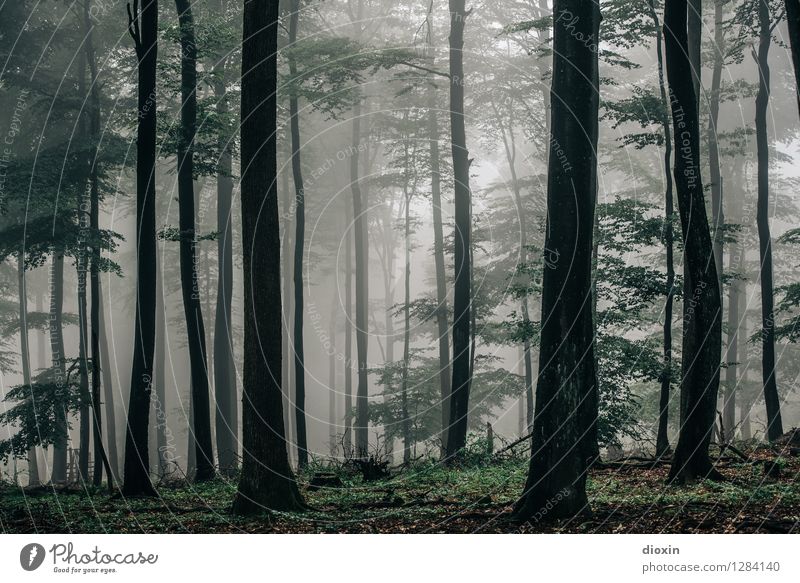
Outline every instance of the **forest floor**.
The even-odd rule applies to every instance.
[[[310,510],[300,513],[274,513],[255,518],[235,517],[229,511],[237,481],[220,479],[202,484],[175,482],[160,485],[157,498],[124,499],[100,489],[21,488],[7,483],[0,485],[0,532],[9,533],[390,533],[528,533],[551,532],[586,533],[732,533],[739,532],[800,533],[800,450],[793,443],[775,447],[738,443],[736,452],[713,452],[725,482],[706,481],[687,486],[670,486],[665,483],[669,466],[632,459],[599,465],[590,470],[588,492],[592,515],[566,520],[518,524],[511,519],[511,507],[523,488],[528,464],[524,456],[489,460],[459,469],[445,469],[434,463],[421,464],[383,480],[364,482],[359,474],[342,470],[335,476],[342,481],[337,487],[309,488],[310,473],[299,476]]]

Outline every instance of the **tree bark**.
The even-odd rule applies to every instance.
[[[762,322],[761,338],[762,342],[762,376],[764,397],[767,413],[767,436],[770,442],[783,435],[779,396],[777,388],[775,346],[775,328],[772,245],[769,221],[769,145],[767,122],[770,92],[770,71],[768,61],[771,39],[770,14],[767,0],[758,0],[759,43],[756,59],[759,71],[759,87],[756,99],[755,118],[757,153],[758,183],[757,215],[756,220],[759,239]]]
[[[672,322],[675,291],[674,242],[673,216],[674,212],[672,165],[672,135],[669,123],[669,103],[666,91],[664,75],[664,64],[662,47],[663,39],[660,22],[655,7],[654,0],[649,0],[649,10],[656,32],[656,46],[658,66],[660,99],[664,112],[661,122],[664,139],[665,198],[664,227],[664,241],[666,256],[666,293],[663,330],[663,365],[660,381],[659,414],[656,444],[656,457],[668,456],[671,451],[668,435],[668,413],[672,381]]]
[[[23,374],[23,384],[30,386],[32,381],[31,374],[29,339],[27,319],[27,287],[24,260],[24,252],[21,250],[18,254],[17,261],[19,309],[20,337],[20,356]],[[40,478],[35,446],[28,450],[27,458],[28,468],[28,486],[38,486],[40,483]]]
[[[465,23],[468,14],[465,8],[465,0],[449,0],[450,22],[449,49],[451,145],[453,162],[455,214],[454,255],[455,268],[452,377],[446,459],[451,462],[466,444],[470,384],[471,272],[471,195],[469,181],[470,160],[466,144],[466,134],[464,116],[464,87],[463,42]]]
[[[345,378],[344,409],[344,433],[343,440],[344,454],[346,458],[352,455],[352,366],[352,340],[353,270],[353,249],[353,238],[349,227],[352,223],[352,206],[345,203],[348,226],[346,230],[345,287],[345,311],[346,315],[345,322],[345,364],[344,368]]]
[[[533,422],[532,451],[529,472],[523,495],[515,506],[515,513],[519,519],[529,519],[548,507],[547,519],[573,516],[588,509],[586,478],[589,461],[596,447],[597,383],[594,349],[595,324],[593,320],[592,257],[597,187],[597,158],[599,89],[597,43],[601,15],[598,3],[578,0],[556,0],[554,8],[554,48],[550,148],[548,164],[547,214],[542,303],[542,325],[539,360],[540,368],[536,392],[537,411]]]
[[[218,273],[214,336],[214,379],[216,410],[216,441],[220,471],[227,476],[235,473],[238,463],[238,412],[233,342],[232,303],[233,290],[232,211],[233,187],[232,171],[231,136],[220,136],[221,152],[217,177],[217,229],[219,233],[217,242],[218,260]],[[229,108],[226,85],[226,59],[222,59],[217,66],[217,79],[214,85],[214,90],[217,101],[217,110],[220,115],[227,115]]]
[[[259,514],[265,510],[298,510],[305,507],[286,453],[282,405],[281,376],[282,322],[279,224],[277,190],[277,52],[279,0],[253,0],[245,4],[243,20],[241,102],[241,189],[244,291],[243,434],[243,461],[240,482],[233,504],[233,513],[241,515]]]
[[[441,456],[445,458],[449,423],[449,399],[451,391],[451,379],[450,346],[448,324],[449,311],[448,307],[442,212],[441,181],[438,111],[436,100],[437,89],[431,80],[428,89],[428,127],[430,156],[432,218],[434,237],[434,259],[436,279],[436,297],[437,301],[436,318],[438,341],[440,393],[441,405]],[[435,53],[433,49],[433,2],[430,3],[427,19],[427,27],[430,68],[435,70]]]
[[[356,340],[358,375],[356,398],[355,451],[357,457],[364,458],[368,455],[368,350],[368,261],[366,245],[367,223],[366,210],[359,182],[359,164],[361,144],[361,106],[358,102],[353,109],[352,134],[352,146],[350,158],[350,175],[353,204],[353,220],[355,255],[355,293],[356,315]]]
[[[49,326],[52,366],[56,375],[56,383],[63,384],[66,380],[65,351],[62,316],[63,312],[64,260],[63,250],[54,249],[50,273],[50,289]],[[55,427],[57,435],[53,447],[53,464],[51,480],[52,484],[65,484],[67,479],[67,450],[69,442],[66,409],[57,406],[55,413]]]
[[[194,408],[193,437],[196,450],[196,482],[209,481],[215,474],[213,448],[211,435],[209,393],[206,351],[206,337],[203,319],[197,268],[198,264],[193,163],[197,108],[197,75],[196,66],[197,52],[192,11],[190,0],[175,0],[180,28],[181,62],[181,133],[178,143],[178,180],[181,286],[187,330],[191,377],[192,403]]]
[[[125,453],[123,494],[127,496],[136,495],[156,495],[149,476],[148,433],[155,336],[156,237],[155,198],[156,132],[156,81],[158,34],[158,0],[142,0],[143,5],[139,11],[139,0],[134,0],[133,11],[129,10],[129,30],[134,40],[138,62],[137,131],[137,230],[136,234],[137,256],[137,290],[133,361],[132,366]]]
[[[298,99],[296,93],[292,92],[289,97],[292,171],[295,190],[296,212],[294,258],[294,343],[295,391],[295,408],[297,435],[298,464],[301,469],[308,465],[308,449],[306,429],[304,344],[303,329],[304,314],[303,279],[303,256],[305,241],[305,196],[301,160],[301,146],[299,122]],[[297,35],[300,6],[300,0],[292,0],[290,10],[289,35],[289,44],[292,48],[297,41]],[[297,76],[297,68],[295,58],[289,56],[289,70],[292,77]]]
[[[705,477],[720,478],[708,457],[708,448],[715,422],[721,348],[721,298],[700,173],[699,121],[696,96],[692,83],[692,67],[688,50],[687,0],[667,0],[664,21],[667,75],[671,92],[671,106],[675,139],[675,162],[674,175],[684,243],[685,265],[684,270],[683,335],[682,354],[687,356],[682,362],[681,405],[681,428],[669,477],[670,481],[683,482]]]

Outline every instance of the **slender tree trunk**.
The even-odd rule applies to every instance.
[[[350,157],[350,175],[353,204],[353,223],[355,251],[355,293],[356,315],[356,339],[358,374],[356,401],[355,449],[357,458],[365,458],[368,454],[368,332],[368,261],[366,245],[367,223],[366,210],[359,182],[359,164],[361,144],[361,106],[359,102],[353,109],[352,134],[352,149]]]
[[[50,273],[50,311],[49,324],[52,366],[56,376],[56,383],[61,384],[66,383],[65,345],[64,345],[62,316],[63,312],[64,276],[64,256],[62,250],[54,250]],[[68,445],[69,441],[66,409],[61,407],[56,407],[55,416],[55,424],[56,436],[53,449],[53,463],[51,480],[52,484],[64,484],[67,480],[67,469]]]
[[[305,395],[305,379],[303,321],[304,300],[303,293],[303,255],[305,240],[305,196],[301,160],[301,146],[297,95],[293,92],[289,97],[292,171],[295,189],[296,219],[294,258],[294,348],[295,386],[295,407],[297,434],[298,462],[300,468],[305,468],[308,464],[308,448],[306,430]],[[297,34],[300,6],[300,0],[292,0],[289,27],[289,45],[293,47],[297,40]],[[292,77],[297,75],[296,59],[289,57],[289,70]]]
[[[158,475],[164,477],[170,468],[166,455],[167,445],[166,441],[167,421],[166,394],[166,370],[165,366],[167,349],[166,330],[166,312],[163,285],[164,276],[163,271],[163,256],[159,251],[157,261],[156,298],[156,345],[154,371],[155,409],[156,448],[158,457]]]
[[[715,15],[714,58],[712,72],[712,82],[709,103],[708,149],[711,189],[712,227],[714,256],[718,272],[718,277],[721,283],[723,274],[723,230],[724,226],[723,183],[720,168],[720,160],[718,142],[718,122],[720,106],[721,77],[724,64],[725,46],[723,14],[723,0],[715,0]]]
[[[243,515],[259,514],[265,510],[298,510],[305,507],[286,453],[282,405],[281,376],[282,320],[279,224],[277,190],[277,52],[279,0],[252,0],[244,5],[242,53],[241,116],[241,183],[244,295],[243,430],[243,461],[240,482],[233,504],[233,513]]]
[[[293,459],[293,446],[295,442],[293,435],[294,417],[292,413],[294,406],[293,390],[294,380],[292,361],[294,339],[292,323],[294,319],[292,286],[293,278],[293,261],[284,260],[282,268],[283,288],[282,296],[284,301],[283,312],[284,322],[282,364],[282,383],[284,411],[284,422],[287,441],[286,446],[290,461]],[[291,219],[294,214],[294,197],[291,192],[288,173],[284,171],[281,175],[284,198],[284,227],[282,243],[282,256],[286,258],[291,257],[294,247],[294,235],[290,229]]]
[[[700,174],[699,124],[696,95],[691,83],[692,68],[688,50],[687,0],[667,0],[664,21],[667,75],[671,92],[671,104],[674,132],[676,137],[674,174],[683,235],[685,256],[683,318],[684,324],[682,354],[694,356],[683,360],[681,395],[681,428],[670,472],[670,481],[683,482],[705,477],[718,478],[707,453],[715,422],[721,348],[721,299]]]
[[[192,429],[196,452],[196,468],[195,481],[202,482],[212,479],[215,473],[210,421],[210,413],[206,350],[206,338],[201,305],[197,266],[197,247],[193,159],[196,128],[197,100],[196,96],[197,82],[196,62],[197,54],[193,18],[190,0],[175,0],[180,26],[181,66],[181,134],[178,144],[178,178],[181,286],[187,330],[191,377],[192,402],[194,410]]]
[[[404,305],[403,309],[404,321],[403,364],[401,394],[401,405],[403,440],[403,463],[407,465],[411,462],[411,453],[412,439],[408,403],[408,376],[410,361],[410,333],[411,323],[410,318],[411,246],[410,212],[411,196],[408,187],[408,165],[410,164],[408,148],[408,140],[406,140],[405,155],[406,170],[404,180]]]
[[[654,0],[649,0],[649,9],[656,33],[656,44],[658,67],[660,98],[665,113],[661,121],[665,143],[664,156],[665,184],[664,242],[666,254],[666,293],[663,330],[663,365],[660,382],[659,413],[656,446],[656,457],[668,456],[671,451],[668,435],[668,413],[672,381],[672,322],[675,291],[674,242],[673,217],[674,211],[672,165],[672,135],[669,123],[669,103],[666,91],[664,75],[664,64],[662,47],[663,39],[660,23],[655,7]]]
[[[155,335],[156,238],[155,217],[156,111],[156,79],[158,35],[158,0],[141,0],[143,5],[139,11],[139,2],[134,0],[133,12],[129,9],[129,30],[135,42],[138,64],[137,191],[137,291],[133,357],[126,437],[123,495],[156,495],[149,478],[148,433]]]
[[[23,384],[30,386],[32,381],[30,361],[29,339],[27,317],[28,312],[27,307],[27,290],[24,259],[23,251],[19,251],[17,259],[19,308],[20,340],[20,353],[23,375]],[[28,486],[38,486],[40,483],[39,471],[35,447],[31,447],[28,451],[27,457],[28,469]]]
[[[771,39],[770,14],[767,0],[758,0],[759,40],[758,51],[756,59],[759,70],[759,87],[756,99],[756,113],[755,117],[758,175],[757,225],[759,238],[762,321],[762,370],[763,390],[767,413],[767,436],[770,442],[783,435],[779,396],[777,388],[775,346],[772,244],[769,222],[769,144],[767,120],[770,92],[770,73],[768,58]]]
[[[353,271],[352,261],[353,249],[353,238],[349,226],[346,231],[345,288],[345,363],[344,370],[345,376],[344,413],[344,434],[343,438],[344,454],[346,458],[352,455],[352,367],[352,337]],[[348,221],[348,225],[352,223],[351,205],[345,204]]]
[[[217,229],[218,273],[214,336],[214,381],[216,408],[216,441],[220,471],[226,475],[234,475],[238,464],[238,411],[233,343],[232,300],[233,293],[232,210],[233,187],[232,170],[231,137],[222,135],[219,168],[216,179],[217,191]],[[228,114],[228,99],[226,87],[226,59],[222,59],[217,66],[217,80],[214,85],[218,113],[224,117]]]
[[[105,469],[109,491],[113,491],[114,478],[102,439],[101,384],[101,365],[101,357],[99,344],[100,324],[100,262],[101,248],[94,242],[91,246],[90,265],[90,327],[89,346],[91,357],[91,406],[94,453],[93,486],[100,486],[102,481],[102,473]],[[90,17],[91,13],[91,0],[86,0],[83,4],[83,25],[87,35],[84,44],[84,53],[90,76],[88,134],[92,145],[89,158],[89,231],[96,238],[99,231],[99,218],[100,188],[98,170],[96,163],[101,121],[99,83],[93,29]]]
[[[597,158],[599,86],[596,44],[601,16],[598,3],[575,0],[556,0],[554,11],[554,52],[550,149],[548,167],[547,221],[542,303],[542,325],[539,360],[541,368],[536,392],[537,412],[534,420],[531,462],[525,490],[514,511],[519,518],[528,519],[546,506],[548,519],[572,516],[589,508],[585,488],[588,463],[596,448],[597,384],[594,351],[595,326],[593,321],[592,256],[597,185]]]
[[[465,8],[465,0],[449,0],[450,22],[449,50],[451,139],[453,163],[455,212],[454,258],[455,268],[452,375],[446,459],[453,460],[466,444],[470,384],[471,294],[471,195],[469,181],[470,160],[466,144],[466,134],[464,116],[464,87],[463,42],[465,23],[468,14]]]
[[[730,284],[728,308],[727,347],[725,360],[727,365],[725,372],[725,386],[723,408],[723,437],[725,442],[732,442],[735,436],[736,424],[736,389],[738,382],[738,365],[739,339],[738,332],[740,316],[739,310],[740,298],[740,282],[734,279]],[[738,259],[743,251],[740,243],[730,246],[729,254],[729,266],[732,273],[737,267]]]
[[[432,218],[434,237],[434,257],[436,280],[436,295],[437,301],[436,318],[438,341],[440,394],[441,404],[441,457],[446,455],[450,408],[449,399],[451,391],[451,371],[448,321],[449,313],[447,296],[442,209],[438,110],[436,97],[437,89],[431,80],[428,90],[428,126],[430,155]],[[428,13],[427,28],[429,51],[430,68],[435,70],[435,54],[433,48],[433,33],[432,12],[434,4],[431,2]]]

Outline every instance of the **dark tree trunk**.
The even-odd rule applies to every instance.
[[[91,403],[94,455],[93,482],[94,486],[100,486],[102,481],[102,473],[105,469],[109,491],[113,491],[114,477],[102,438],[102,426],[101,391],[102,387],[101,368],[108,364],[101,360],[100,347],[100,272],[101,250],[97,242],[91,244],[90,267],[90,292],[91,296],[89,313],[90,325],[89,347],[91,356]],[[86,0],[83,7],[83,22],[86,35],[84,50],[90,76],[89,101],[89,136],[92,145],[89,158],[89,193],[90,197],[89,212],[89,230],[93,237],[98,237],[99,227],[100,183],[96,161],[101,128],[100,92],[93,28],[90,18],[91,0]]]
[[[738,382],[738,367],[739,337],[738,332],[740,316],[739,310],[740,296],[740,281],[734,280],[730,282],[728,309],[727,348],[725,360],[727,365],[725,372],[725,386],[723,408],[723,438],[725,442],[730,442],[735,438],[736,422],[736,389]],[[743,252],[742,245],[738,243],[730,247],[729,256],[729,265],[732,272],[737,268],[736,262]]]
[[[62,315],[63,311],[64,275],[64,256],[62,250],[56,249],[53,254],[50,275],[50,305],[49,324],[52,366],[56,375],[57,383],[66,383],[65,345],[64,344]],[[52,484],[65,484],[67,479],[67,459],[68,437],[67,416],[65,408],[57,407],[55,413],[55,423],[56,437],[53,448],[53,466],[51,480]]]
[[[454,261],[455,267],[452,377],[446,459],[453,460],[466,444],[470,384],[471,274],[471,195],[469,181],[470,160],[466,144],[466,135],[464,115],[464,87],[463,40],[466,17],[465,0],[449,0],[450,22],[449,51],[451,136],[454,180],[455,219],[454,250]]]
[[[233,287],[233,260],[232,243],[233,237],[231,220],[233,189],[231,149],[233,138],[229,136],[221,136],[221,152],[216,180],[217,189],[218,273],[214,336],[214,383],[216,407],[216,441],[220,472],[226,475],[234,474],[238,464],[238,411],[233,343],[232,303]],[[226,59],[222,59],[217,66],[217,79],[214,85],[218,113],[223,116],[228,115],[229,107],[226,86]]]
[[[137,141],[137,231],[136,235],[137,255],[137,290],[134,345],[126,436],[123,495],[156,495],[149,476],[148,435],[155,337],[156,277],[155,176],[156,154],[156,79],[158,36],[158,0],[141,0],[143,5],[139,11],[139,0],[134,0],[132,12],[129,4],[129,30],[134,40],[138,62]]]
[[[355,452],[357,457],[364,458],[368,455],[368,350],[368,261],[366,244],[367,238],[367,223],[366,210],[359,182],[359,164],[361,144],[361,106],[357,103],[353,110],[352,133],[352,149],[350,157],[350,174],[353,203],[353,222],[355,253],[356,346],[357,352],[358,378],[356,398]]]
[[[797,100],[798,110],[800,113],[800,0],[785,0],[785,6],[787,25],[790,43],[794,74],[796,83],[795,89]]]
[[[303,255],[305,240],[305,196],[301,162],[301,149],[298,104],[298,96],[293,92],[289,97],[292,171],[295,190],[296,211],[294,261],[294,343],[295,391],[295,407],[298,455],[298,464],[301,469],[308,465],[308,453],[305,406],[305,378],[303,324],[304,299],[303,294]],[[297,40],[297,34],[300,6],[300,0],[292,0],[289,27],[289,45],[293,47]],[[289,61],[290,76],[297,76],[296,60],[290,56]]]
[[[436,99],[437,89],[432,80],[428,89],[428,129],[430,144],[431,194],[434,240],[434,257],[436,280],[436,297],[437,301],[436,318],[438,341],[441,412],[441,454],[443,458],[446,454],[449,419],[449,399],[451,391],[451,373],[448,319],[449,315],[447,295],[442,212],[441,182],[438,111]],[[431,3],[428,13],[427,30],[429,46],[433,46],[433,29],[432,17],[433,3]],[[430,68],[435,70],[435,52],[430,49]]]
[[[78,471],[82,487],[88,484],[89,477],[90,429],[90,419],[91,411],[89,403],[91,395],[89,387],[89,324],[87,310],[87,274],[89,263],[89,252],[86,234],[90,227],[89,206],[86,199],[86,188],[77,201],[78,228],[83,235],[78,236],[78,246],[76,258],[78,323],[79,339],[78,337],[79,353],[78,367],[81,398],[79,410],[79,438]],[[86,81],[87,57],[85,49],[79,56],[79,74],[78,87],[80,95],[86,95]],[[84,112],[79,119],[80,135],[82,139],[91,140],[90,131],[87,122],[87,116]],[[86,161],[88,170],[94,163],[90,153]]]
[[[188,339],[194,414],[192,429],[196,452],[196,468],[195,481],[199,482],[211,480],[215,474],[210,418],[209,392],[206,351],[206,340],[197,270],[197,246],[193,168],[194,144],[196,131],[197,97],[196,45],[193,18],[190,0],[175,0],[180,26],[181,66],[181,133],[178,143],[178,181],[181,285]]]
[[[692,82],[692,68],[688,51],[687,0],[667,0],[664,21],[667,75],[671,92],[671,104],[675,142],[675,163],[674,174],[684,243],[685,265],[684,270],[683,335],[682,354],[693,357],[683,359],[681,391],[681,428],[670,472],[670,481],[683,482],[705,477],[719,478],[708,457],[708,448],[715,422],[716,402],[719,384],[719,370],[721,350],[721,298],[700,173],[699,123],[696,97]]]
[[[661,121],[665,144],[664,156],[665,184],[664,242],[666,253],[666,294],[663,330],[663,365],[660,382],[659,413],[656,446],[656,457],[668,456],[671,451],[668,435],[668,413],[672,381],[672,324],[675,289],[673,213],[674,215],[672,164],[672,135],[669,123],[669,104],[665,86],[663,53],[662,49],[663,37],[661,32],[660,23],[655,7],[654,0],[649,0],[649,9],[656,33],[656,44],[658,67],[660,98],[664,113]]]
[[[20,339],[20,356],[22,365],[23,379],[23,384],[27,385],[31,385],[31,373],[27,311],[27,290],[24,259],[24,253],[20,251],[17,258],[19,309]],[[40,484],[40,478],[35,446],[28,450],[27,458],[28,466],[28,486],[36,486]]]
[[[233,504],[233,512],[242,515],[260,514],[266,510],[300,510],[304,504],[289,463],[285,442],[281,389],[282,335],[281,277],[277,179],[277,52],[279,0],[253,0],[245,4],[243,21],[241,105],[241,182],[244,300],[243,423],[243,461],[240,482]]]
[[[759,239],[762,322],[762,370],[763,390],[767,413],[767,437],[771,442],[783,434],[779,397],[777,388],[775,346],[772,243],[769,222],[769,144],[767,120],[770,92],[770,73],[768,58],[771,39],[770,14],[767,0],[758,0],[759,40],[757,58],[759,73],[759,88],[757,93],[755,118],[758,174],[757,226]]]
[[[548,167],[547,222],[542,303],[542,325],[539,360],[540,366],[536,395],[537,409],[533,424],[532,454],[525,490],[514,510],[519,519],[529,519],[546,506],[548,519],[573,516],[588,509],[586,490],[586,471],[596,446],[597,388],[594,336],[592,277],[592,258],[597,182],[597,158],[599,87],[596,44],[601,16],[598,3],[578,0],[555,0],[554,49],[550,147]]]

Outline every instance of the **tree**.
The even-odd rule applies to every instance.
[[[302,172],[298,100],[297,94],[293,90],[289,97],[292,172],[295,189],[295,214],[294,267],[293,271],[294,279],[294,343],[293,348],[295,372],[295,407],[297,434],[298,462],[301,469],[308,465],[308,447],[306,431],[304,345],[303,334],[303,313],[304,308],[303,285],[303,256],[305,241],[305,195]],[[297,41],[297,34],[301,0],[292,0],[290,9],[289,32],[289,44],[292,48]],[[293,77],[297,75],[297,66],[294,52],[289,52],[289,65],[290,73]]]
[[[243,463],[238,489],[233,504],[233,512],[242,515],[258,514],[266,509],[283,510],[301,510],[304,504],[290,467],[285,445],[281,384],[282,309],[281,305],[280,250],[277,190],[277,98],[277,48],[279,5],[278,0],[254,0],[245,4],[243,19],[241,102],[241,185],[244,297],[243,426]]]
[[[785,0],[785,7],[792,59],[795,81],[795,90],[797,97],[798,110],[800,113],[800,0]]]
[[[762,326],[761,334],[762,346],[762,370],[763,390],[767,413],[767,436],[771,442],[783,434],[779,398],[777,386],[775,355],[775,323],[772,242],[769,223],[769,142],[767,124],[770,90],[770,72],[768,60],[772,32],[777,23],[771,24],[769,0],[756,0],[757,4],[759,42],[757,52],[753,49],[753,57],[758,67],[759,85],[756,101],[755,122],[757,147],[758,189],[756,222],[758,231],[759,244]]]
[[[539,359],[540,371],[536,391],[537,414],[534,419],[530,467],[524,491],[514,510],[518,518],[527,520],[544,507],[554,505],[547,518],[572,516],[587,509],[586,476],[590,453],[596,446],[597,389],[592,292],[592,258],[597,182],[596,152],[598,132],[599,82],[597,46],[601,15],[598,3],[575,0],[556,0],[554,8],[554,54],[551,93],[551,128],[547,191],[547,224],[545,238],[541,334]]]
[[[196,466],[195,481],[200,482],[212,479],[215,473],[211,432],[205,333],[200,296],[197,268],[197,238],[195,221],[194,170],[194,146],[197,121],[197,72],[196,68],[197,52],[193,18],[190,0],[175,0],[180,27],[181,65],[181,103],[180,136],[178,140],[178,180],[181,286],[187,330],[190,362],[193,417],[192,433],[196,451]]]
[[[681,427],[668,479],[678,483],[706,477],[719,478],[707,454],[715,420],[721,348],[721,298],[700,173],[699,122],[696,96],[692,83],[692,66],[688,51],[687,0],[667,0],[665,7],[664,28],[667,77],[671,93],[670,101],[675,139],[674,175],[682,230],[685,260],[684,265],[683,331],[681,399]]]
[[[132,9],[128,3],[128,30],[134,42],[138,62],[137,97],[136,227],[137,263],[137,285],[134,346],[126,435],[123,495],[156,495],[149,476],[148,434],[155,337],[156,279],[155,178],[156,152],[156,73],[158,42],[158,0],[143,0],[143,6],[139,8],[139,0],[134,0]]]
[[[466,20],[469,15],[465,8],[465,0],[449,0],[450,20],[449,51],[451,144],[453,164],[455,209],[454,290],[453,349],[449,423],[446,447],[446,460],[453,460],[457,454],[466,444],[470,384],[471,296],[471,197],[469,181],[470,160],[466,144],[466,134],[464,116],[464,90],[463,41]]]

